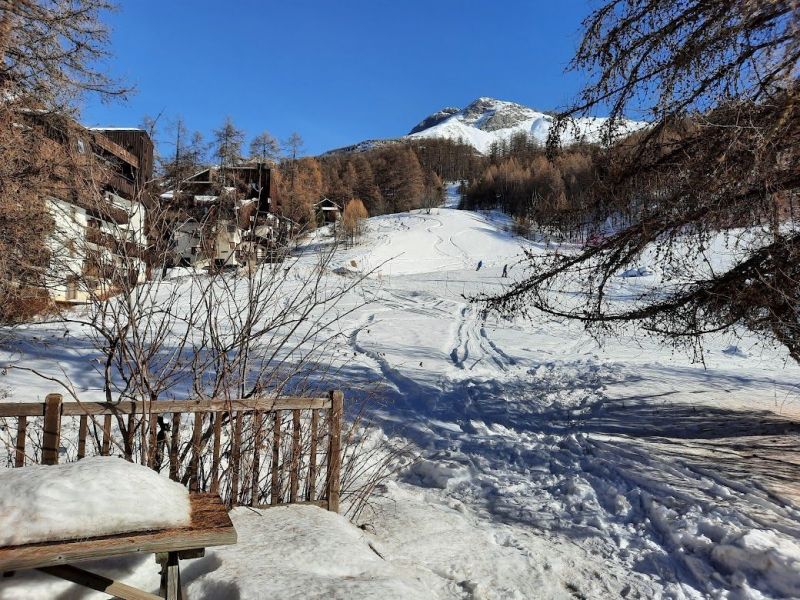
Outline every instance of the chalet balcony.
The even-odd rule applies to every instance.
[[[133,181],[122,175],[115,172],[110,172],[107,177],[107,186],[112,188],[121,196],[129,200],[135,199],[136,194],[136,189]]]

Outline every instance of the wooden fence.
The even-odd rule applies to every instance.
[[[29,463],[56,464],[61,460],[79,460],[91,454],[105,455],[116,454],[159,471],[169,469],[170,478],[188,485],[191,490],[219,493],[228,505],[272,506],[285,503],[312,503],[338,513],[341,483],[343,393],[333,390],[327,397],[280,397],[234,400],[173,400],[111,403],[65,402],[60,394],[49,394],[43,403],[0,403],[0,421],[11,445],[9,460],[15,468]],[[9,423],[17,422],[15,436],[10,430]]]

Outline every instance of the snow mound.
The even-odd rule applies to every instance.
[[[191,567],[205,573],[189,585],[187,597],[250,598],[312,599],[347,598],[352,600],[380,598],[429,599],[439,597],[429,589],[438,578],[426,570],[394,564],[386,559],[381,551],[365,532],[353,525],[342,516],[313,506],[289,505],[259,511],[238,507],[230,513],[240,538],[237,545],[211,549],[206,557]]]
[[[653,275],[653,271],[646,267],[639,266],[634,268],[628,269],[620,273],[619,276],[623,278],[630,278],[645,277]]]
[[[744,351],[736,345],[730,345],[725,348],[721,351],[725,354],[732,357],[747,358],[751,355]]]
[[[75,463],[51,466],[37,465],[0,471],[0,547],[38,542],[84,538],[127,532],[186,526],[190,525],[190,505],[188,491],[181,485],[157,474],[149,468],[114,457],[90,457]]]
[[[447,488],[470,479],[470,473],[468,467],[455,461],[449,460],[429,460],[422,458],[411,466],[406,475],[406,480],[422,487],[429,487],[443,489]]]
[[[787,597],[798,597],[800,593],[800,583],[797,575],[800,570],[800,545],[779,537],[774,531],[753,529],[725,539],[711,550],[711,561],[724,573],[741,573],[748,574],[755,579],[762,579],[776,592]]]

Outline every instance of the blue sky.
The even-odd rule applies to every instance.
[[[578,43],[580,22],[589,10],[587,2],[575,0],[542,1],[402,0],[339,0],[335,1],[285,0],[120,0],[120,10],[108,18],[112,31],[111,73],[136,87],[136,93],[125,103],[103,104],[90,99],[83,109],[83,120],[90,125],[137,126],[143,115],[163,113],[161,122],[165,125],[181,114],[189,127],[207,135],[228,116],[251,135],[266,129],[282,140],[295,130],[305,138],[307,153],[313,154],[366,139],[401,136],[427,115],[445,106],[464,106],[477,97],[486,96],[515,101],[542,109],[560,108],[572,99],[580,87],[580,75],[563,73]],[[169,150],[166,131],[160,141],[162,149]]]

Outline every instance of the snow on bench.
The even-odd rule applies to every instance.
[[[88,538],[127,532],[133,532],[189,526],[191,518],[189,491],[180,484],[174,482],[144,466],[134,464],[119,458],[96,456],[73,463],[48,466],[36,465],[0,471],[0,547],[40,542]]]

